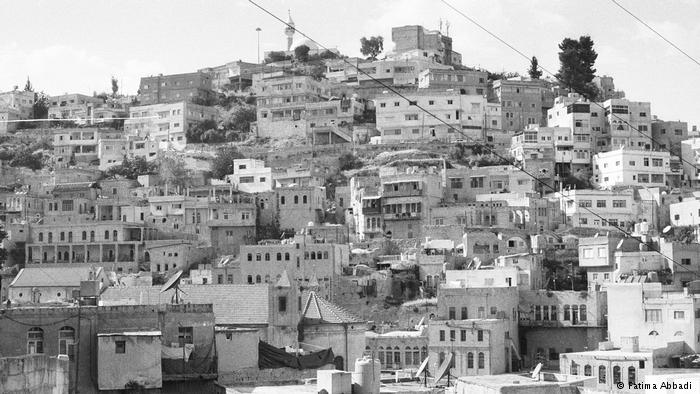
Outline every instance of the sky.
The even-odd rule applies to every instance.
[[[118,79],[123,93],[135,94],[141,76],[188,72],[237,60],[255,62],[258,56],[256,28],[260,27],[260,57],[266,51],[286,49],[285,26],[246,0],[70,0],[4,0],[0,35],[0,91],[10,90],[16,85],[22,88],[28,76],[36,89],[52,95],[109,91],[111,75]],[[687,121],[691,125],[700,125],[700,108],[694,89],[700,87],[700,67],[621,10],[610,0],[571,1],[555,0],[447,0],[454,6],[526,54],[536,56],[543,67],[555,74],[558,69],[558,44],[565,37],[591,36],[599,55],[596,64],[597,74],[614,76],[617,89],[625,91],[629,100],[651,102],[652,113],[662,119]],[[449,21],[454,50],[461,52],[464,65],[481,67],[494,71],[517,71],[524,75],[529,65],[527,61],[437,0],[360,0],[348,1],[326,0],[254,0],[286,21],[289,9],[298,29],[326,47],[336,47],[347,56],[359,56],[359,39],[364,36],[384,36],[385,53],[392,49],[391,27],[418,24],[430,29],[438,29],[440,19]],[[700,25],[696,21],[700,11],[700,0],[678,0],[663,2],[651,0],[617,0],[624,6],[700,62]]]

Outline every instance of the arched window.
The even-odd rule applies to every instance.
[[[628,385],[632,385],[636,383],[636,370],[634,366],[630,366],[628,369]]]
[[[145,262],[150,262],[150,252],[146,251],[144,255],[144,258]]]
[[[416,346],[414,346],[413,351],[413,359],[414,365],[419,365],[422,363],[422,359],[420,357],[420,351],[418,347]]]
[[[316,255],[315,251],[312,251],[310,254],[310,258],[311,260],[315,260],[316,259]]]
[[[284,259],[285,261],[289,261],[290,259],[290,255],[287,251],[284,255]]]
[[[39,242],[43,242],[43,234],[41,231],[38,235],[38,240]]]
[[[73,238],[72,231],[69,231],[68,234],[68,242],[72,242],[73,240]]]
[[[485,368],[485,357],[483,352],[479,352],[478,355],[478,368],[481,369]]]
[[[87,233],[86,231],[82,231],[82,238],[80,238],[84,241],[87,240]]]
[[[613,369],[613,383],[616,384],[620,382],[621,382],[621,367],[619,366],[614,366]]]
[[[44,352],[43,344],[44,338],[44,332],[41,328],[37,327],[33,327],[28,330],[27,339],[27,354],[43,354]]]
[[[75,330],[71,327],[65,326],[60,328],[58,335],[58,339],[59,349],[58,354],[67,355],[72,358],[73,352],[73,348],[75,341]]]
[[[96,232],[92,231],[90,233],[90,241],[93,242],[95,241],[95,233]]]
[[[281,261],[282,259],[282,253],[280,252],[279,251],[276,255],[276,259],[277,261]]]
[[[270,261],[270,253],[265,253],[265,261]]]
[[[473,369],[474,367],[474,355],[472,352],[468,352],[467,355],[467,368],[469,369]]]
[[[405,357],[404,361],[405,365],[413,365],[414,363],[412,355],[412,348],[409,346],[407,346],[405,350]]]
[[[592,376],[592,367],[588,364],[584,366],[584,376]]]
[[[651,330],[653,331],[650,331],[648,335],[651,336],[657,336],[660,334],[655,330]]]
[[[598,367],[598,379],[599,383],[605,384],[606,382],[606,367],[602,365]]]
[[[294,204],[298,204],[299,202],[299,200],[298,195],[295,195],[294,198]]]
[[[329,258],[329,254],[328,251],[324,251],[323,254],[323,259],[327,259]]]
[[[384,350],[383,346],[379,346],[378,351],[378,356],[380,363],[382,366],[386,366],[386,361],[384,355]]]
[[[570,370],[570,374],[573,375],[578,375],[578,368],[579,370],[578,364],[574,361],[571,362]]]
[[[118,236],[118,232],[119,231],[115,230],[113,232],[113,240],[116,241],[117,241]]]
[[[248,275],[247,278],[247,283],[249,284],[253,284],[253,279],[252,275]]]
[[[52,241],[52,233],[50,232],[48,232],[48,242],[51,243]]]
[[[395,347],[394,348],[394,360],[393,360],[395,364],[400,365],[401,361],[401,352],[398,346],[397,346]]]
[[[105,240],[109,240],[109,231],[107,230],[105,230],[104,234],[104,238]]]
[[[303,195],[302,201],[304,205],[305,204],[308,202],[307,195]]]
[[[674,336],[681,337],[685,334],[684,333],[683,331],[678,331],[674,333]]]
[[[585,304],[581,304],[579,307],[579,320],[583,322],[583,321],[587,321],[587,309]]]
[[[571,319],[570,309],[570,305],[564,305],[564,320],[566,321],[570,321]]]
[[[270,283],[270,275],[266,275],[265,278],[265,283]]]
[[[69,257],[69,252],[67,251],[65,251],[63,255],[63,259],[64,261],[68,261],[70,260]]]
[[[258,284],[262,282],[262,279],[260,275],[256,275],[256,283],[258,283]]]

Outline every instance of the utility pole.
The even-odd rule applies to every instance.
[[[257,36],[257,63],[260,64],[260,33],[262,29],[259,27],[256,28]]]

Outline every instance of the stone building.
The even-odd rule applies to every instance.
[[[184,101],[195,103],[205,103],[214,99],[215,95],[212,89],[212,79],[209,74],[200,72],[182,74],[164,75],[145,77],[141,77],[139,88],[138,101],[142,106],[155,104],[174,103]],[[208,103],[204,105],[212,105]]]

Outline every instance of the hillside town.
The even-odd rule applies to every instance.
[[[297,32],[291,11],[277,33],[279,50],[265,52],[259,62],[232,61],[172,75],[142,75],[136,95],[123,94],[115,77],[110,92],[77,92],[54,95],[32,85],[0,86],[0,333],[0,392],[13,393],[184,393],[569,393],[646,392],[637,385],[672,382],[689,393],[700,389],[700,133],[694,125],[653,113],[652,97],[628,97],[611,75],[595,74],[596,51],[591,37],[561,38],[559,74],[543,75],[535,58],[523,66],[529,72],[496,72],[466,65],[465,57],[454,49],[448,26],[392,26],[391,37],[358,37],[364,57],[348,57]]]

